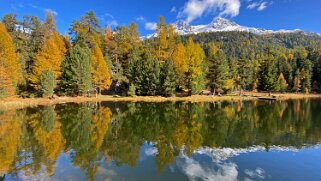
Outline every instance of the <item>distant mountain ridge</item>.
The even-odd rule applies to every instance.
[[[242,26],[230,20],[221,17],[217,17],[219,18],[216,18],[210,23],[206,25],[199,25],[193,26],[182,20],[178,21],[177,22],[173,24],[178,34],[181,35],[197,34],[207,32],[226,32],[230,31],[249,32],[255,34],[262,35],[267,34],[288,33],[295,33],[302,32],[308,35],[312,34],[321,36],[320,35],[320,34],[305,32],[299,29],[291,30],[285,30],[283,29],[275,31],[266,29],[243,26]],[[141,38],[146,39],[157,37],[157,33],[154,33]]]

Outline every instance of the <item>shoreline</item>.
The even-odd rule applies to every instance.
[[[0,100],[0,109],[16,108],[15,109],[30,107],[51,105],[71,103],[99,102],[147,102],[151,103],[172,102],[208,102],[231,101],[260,100],[258,99],[264,97],[268,98],[265,93],[247,93],[241,97],[235,94],[222,96],[217,96],[195,95],[187,97],[172,97],[150,96],[146,96],[124,97],[116,97],[108,95],[102,95],[97,97],[58,97],[55,99],[51,100],[47,98],[25,98],[27,99],[19,98],[9,98]],[[285,94],[271,94],[281,101],[284,100],[290,100],[312,98],[321,98],[321,94],[300,94],[289,93]]]

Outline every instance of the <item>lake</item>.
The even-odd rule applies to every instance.
[[[152,181],[217,180],[321,180],[321,99],[308,99],[283,102],[254,101],[209,103],[115,103],[111,102],[76,104],[65,104],[53,106],[0,111],[0,180],[97,180]]]

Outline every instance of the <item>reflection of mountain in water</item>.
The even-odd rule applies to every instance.
[[[237,155],[243,154],[257,152],[263,152],[267,151],[265,147],[263,146],[250,146],[252,147],[244,148],[214,148],[204,147],[200,148],[193,153],[196,154],[206,155],[212,158],[213,161],[221,161],[230,159],[232,157],[239,156]],[[292,147],[274,146],[270,146],[268,151],[277,152],[298,152],[299,150],[298,148]],[[316,144],[313,148],[317,148],[321,146]],[[304,147],[300,149],[303,149],[312,148],[312,147],[308,146],[310,147]]]
[[[196,154],[207,154],[214,160],[221,161],[242,153],[248,153],[256,151],[285,150],[293,151],[301,149],[306,145],[315,145],[320,143],[321,133],[321,102],[317,100],[301,100],[295,101],[268,103],[264,102],[207,103],[198,104],[186,103],[112,103],[71,105],[58,105],[54,107],[43,107],[18,110],[0,111],[0,118],[0,130],[0,173],[8,173],[16,175],[29,172],[32,176],[43,172],[51,177],[55,172],[57,160],[62,153],[66,154],[74,166],[81,168],[86,174],[89,180],[94,178],[102,163],[113,163],[117,166],[127,165],[135,168],[139,163],[142,146],[146,143],[153,143],[152,149],[147,152],[155,157],[155,161],[159,171],[162,172],[167,165],[172,165],[180,156],[183,148],[186,161]]]

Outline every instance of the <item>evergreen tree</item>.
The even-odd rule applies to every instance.
[[[159,90],[160,86],[160,65],[159,61],[148,59],[144,61],[143,62],[142,56],[140,52],[136,50],[129,64],[128,76],[131,83],[135,86],[137,95],[146,96],[146,95],[151,96],[153,96],[160,92]]]
[[[215,95],[215,92],[219,89],[223,89],[229,77],[229,70],[228,63],[225,56],[224,52],[221,50],[217,50],[217,47],[212,47],[210,51],[209,60],[208,59],[209,64],[208,68],[207,77],[209,87],[213,90],[213,95]]]
[[[136,89],[135,85],[132,84],[129,86],[128,95],[133,96],[137,95],[136,94]]]
[[[176,77],[174,65],[172,60],[167,60],[163,66],[161,72],[160,78],[161,94],[165,96],[171,96],[175,93],[176,85]]]
[[[249,61],[247,61],[245,56],[243,55],[240,57],[242,58],[237,61],[237,76],[236,81],[235,79],[237,85],[238,85],[240,90],[240,94],[242,94],[242,90],[246,90],[251,83],[252,81],[251,72],[252,74],[250,67]]]
[[[275,86],[275,91],[286,92],[288,85],[284,77],[283,73],[281,73],[279,77]]]
[[[62,80],[61,84],[62,90],[63,92],[68,94],[69,95],[82,95],[92,87],[91,76],[90,54],[90,50],[89,49],[81,48],[78,44],[70,49],[63,63],[62,68]]]
[[[299,70],[297,70],[296,73],[294,80],[293,87],[293,92],[294,90],[297,94],[300,90],[301,92],[301,86],[302,88],[300,74]]]
[[[259,88],[264,91],[268,91],[270,92],[275,90],[275,88],[277,81],[277,71],[275,66],[275,62],[272,60],[268,60],[270,59],[266,60],[262,63],[260,74],[260,80],[259,78],[260,83]]]
[[[56,83],[55,76],[54,72],[50,70],[47,70],[43,72],[40,78],[40,79],[42,94],[43,97],[51,97],[54,93],[54,88],[56,87]]]
[[[311,90],[311,82],[313,66],[310,60],[304,59],[306,60],[304,60],[300,62],[302,66],[301,72],[300,75],[302,82],[302,89],[305,93],[309,93]]]

